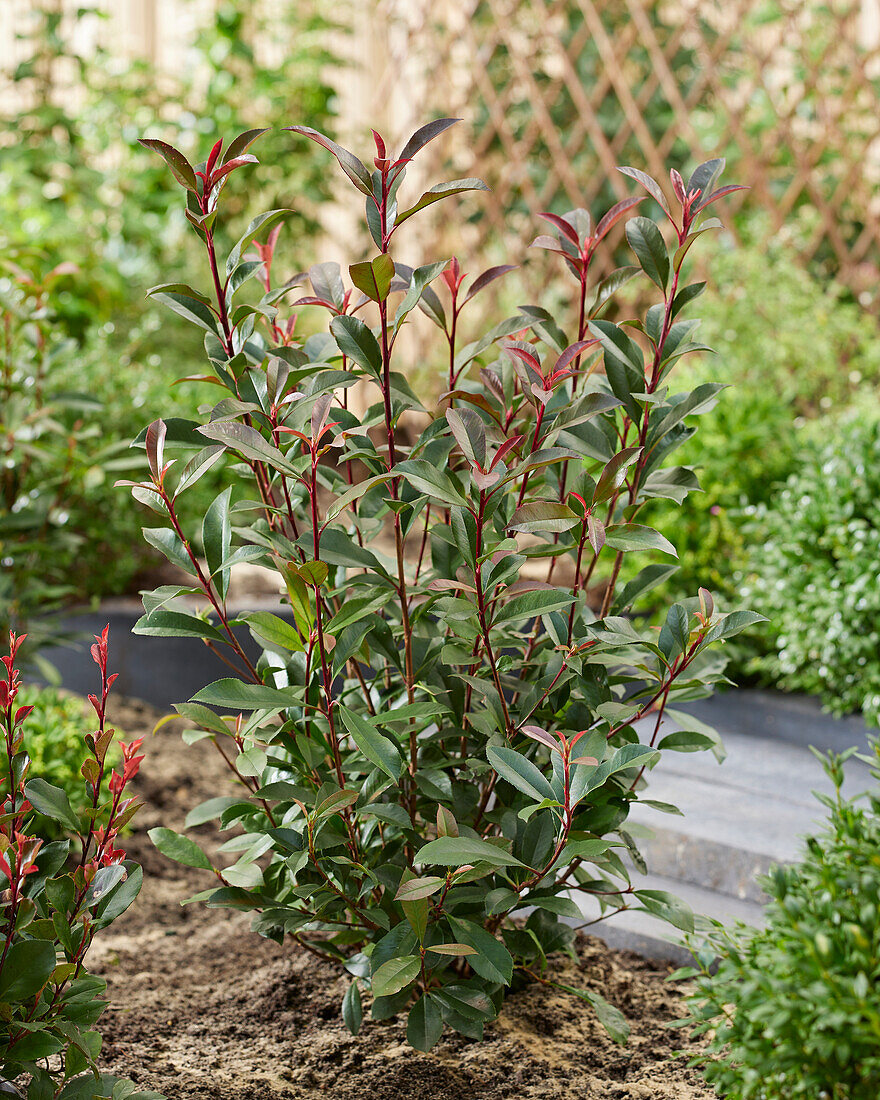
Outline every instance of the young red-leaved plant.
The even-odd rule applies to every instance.
[[[101,1036],[91,1028],[107,1004],[102,998],[105,982],[86,973],[84,960],[94,937],[130,906],[139,890],[143,873],[116,844],[120,833],[140,805],[124,793],[144,757],[135,755],[143,739],[122,746],[123,770],[107,772],[106,760],[116,732],[106,724],[106,702],[116,675],[107,673],[109,628],[105,629],[90,650],[101,677],[100,695],[89,695],[99,728],[85,732],[82,774],[87,796],[85,809],[75,812],[64,790],[30,774],[26,723],[32,706],[15,706],[22,682],[16,660],[26,636],[9,633],[9,653],[2,658],[7,678],[0,680],[0,715],[5,753],[0,769],[0,976],[4,1007],[0,1029],[0,1076],[11,1082],[23,1074],[30,1074],[32,1095],[56,1096],[73,1080],[85,1089],[88,1078],[108,1096],[118,1081],[96,1071]],[[39,835],[48,818],[62,830],[63,840]]]

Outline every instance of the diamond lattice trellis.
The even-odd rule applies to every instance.
[[[370,5],[353,4],[373,46],[361,60],[354,115],[360,148],[367,124],[379,119],[391,134],[402,135],[426,118],[443,112],[461,115],[465,122],[451,142],[429,148],[435,162],[421,164],[422,173],[482,174],[493,192],[460,203],[467,222],[466,250],[521,258],[537,228],[537,212],[581,205],[600,210],[628,192],[627,181],[613,170],[620,163],[633,163],[662,178],[671,166],[685,168],[698,159],[725,154],[730,164],[727,177],[748,184],[751,190],[726,208],[762,211],[761,232],[787,231],[805,262],[848,283],[863,302],[874,300],[880,269],[880,8],[877,0],[667,0],[379,0]],[[421,243],[430,254],[442,254],[450,214],[438,212]]]

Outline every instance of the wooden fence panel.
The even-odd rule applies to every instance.
[[[370,124],[401,140],[422,121],[441,113],[462,116],[463,123],[413,167],[413,185],[443,173],[485,176],[492,193],[460,200],[464,239],[455,241],[465,252],[521,259],[537,230],[537,213],[583,206],[600,211],[630,190],[614,166],[630,162],[659,176],[710,156],[728,156],[728,177],[750,187],[727,206],[760,212],[764,233],[788,233],[806,265],[846,282],[865,305],[876,300],[880,280],[880,0],[341,0],[332,17],[350,22],[351,34],[334,34],[333,49],[348,60],[331,74],[340,96],[339,136],[367,155]],[[217,0],[104,0],[107,17],[93,33],[125,55],[141,54],[170,71],[186,63],[186,43]],[[15,38],[38,0],[0,0],[0,70],[8,69],[22,53]],[[449,210],[438,207],[419,232],[418,251],[428,255],[449,251]],[[350,220],[338,213],[330,216],[331,235],[358,252]],[[71,13],[81,0],[52,0]],[[13,94],[0,83],[0,97]]]

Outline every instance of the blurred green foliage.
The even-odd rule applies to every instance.
[[[880,723],[880,587],[876,581],[880,562],[880,412],[873,401],[869,407],[858,406],[803,429],[796,470],[768,501],[748,510],[745,593],[770,620],[770,651],[749,660],[746,668],[787,689],[817,694],[835,715],[860,710],[871,723]]]
[[[87,8],[61,16],[52,3],[36,9],[27,36],[27,56],[7,78],[24,109],[0,115],[0,256],[14,260],[20,270],[0,269],[0,296],[20,339],[5,350],[4,489],[0,503],[0,550],[4,563],[0,592],[0,620],[22,624],[62,603],[126,591],[138,571],[151,561],[139,532],[147,514],[112,483],[125,470],[129,441],[158,414],[189,416],[215,395],[197,381],[174,386],[176,380],[195,372],[202,349],[179,319],[162,315],[144,294],[168,270],[186,279],[197,245],[170,175],[136,139],[150,135],[174,142],[198,161],[217,139],[258,124],[277,128],[264,137],[269,167],[258,180],[231,179],[227,198],[236,224],[257,210],[288,205],[291,194],[303,197],[289,218],[279,253],[295,253],[298,267],[313,259],[314,209],[330,195],[327,171],[311,144],[276,129],[296,120],[332,131],[333,92],[323,76],[332,58],[323,46],[330,23],[311,2],[287,6],[270,19],[260,2],[223,0],[195,39],[180,74],[158,74],[144,61],[126,61],[102,48],[87,53],[74,46],[105,16]],[[37,307],[22,290],[21,270],[38,281],[60,264],[62,272]],[[217,493],[218,481],[206,477],[204,493]]]
[[[759,231],[751,242],[719,254],[712,262],[713,287],[700,300],[702,319],[698,337],[716,352],[683,363],[680,376],[689,387],[718,377],[728,383],[715,408],[702,416],[699,443],[684,443],[681,461],[696,469],[703,492],[689,496],[678,511],[675,539],[681,566],[670,582],[681,595],[694,595],[701,584],[725,604],[740,598],[739,588],[752,538],[745,533],[747,507],[768,503],[776,486],[798,468],[802,426],[835,409],[843,409],[861,393],[875,394],[880,382],[880,332],[873,317],[849,300],[844,287],[819,281],[801,267],[791,246],[778,240],[759,244]],[[764,614],[776,616],[761,605]]]

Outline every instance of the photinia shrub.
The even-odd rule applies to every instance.
[[[353,976],[341,1010],[352,1032],[362,1024],[362,989],[371,991],[374,1020],[406,1012],[411,1045],[427,1051],[448,1027],[479,1038],[514,981],[540,974],[552,952],[571,951],[575,925],[635,907],[691,929],[693,916],[674,897],[633,884],[625,857],[641,861],[625,822],[661,752],[718,747],[716,738],[673,710],[674,703],[707,694],[723,672],[709,648],[759,618],[747,611],[718,616],[708,591],[671,607],[660,633],[636,630],[629,609],[672,570],[673,544],[637,519],[646,500],[683,498],[697,483],[691,470],[662,463],[693,430],[687,419],[713,403],[719,384],[673,394],[668,381],[676,360],[698,347],[683,312],[704,286],[682,281],[683,259],[699,235],[718,223],[703,213],[730,188],[715,188],[723,162],[701,164],[687,184],[671,173],[676,215],[656,181],[625,168],[660,203],[672,234],[668,244],[655,221],[635,216],[625,228],[638,262],[594,287],[589,273],[596,246],[641,198],[624,198],[594,225],[585,209],[545,217],[554,231],[535,242],[559,254],[575,282],[572,329],[535,304],[461,345],[467,303],[507,267],[468,278],[456,259],[409,268],[393,258],[398,234],[424,207],[484,184],[474,178],[441,183],[405,201],[402,187],[411,158],[456,120],[439,119],[418,130],[395,156],[376,133],[373,168],[313,129],[291,127],[328,149],[363,200],[375,257],[349,267],[349,286],[335,263],[314,266],[293,308],[326,310],[330,329],[300,342],[284,304],[304,277],[274,282],[280,209],[254,220],[221,266],[213,241],[224,181],[248,161],[256,130],[213,148],[206,163],[195,168],[178,151],[152,140],[187,194],[187,216],[204,243],[211,289],[166,283],[153,293],[204,331],[210,381],[225,391],[200,422],[155,421],[142,435],[151,474],[131,490],[161,518],[144,536],[192,579],[146,594],[139,634],[196,637],[223,656],[233,671],[176,708],[196,726],[187,737],[212,741],[241,785],[239,795],[212,799],[189,814],[190,827],[216,819],[235,862],[217,866],[192,839],[160,827],[150,835],[167,856],[215,876],[199,900],[254,912],[255,931],[280,942],[285,935],[345,968]],[[447,387],[439,412],[426,410],[408,386],[397,338],[417,306],[441,329]],[[285,614],[229,611],[226,600],[232,566],[246,560],[276,569],[288,594]],[[642,270],[661,296],[643,321],[619,326],[599,317],[614,289]],[[239,489],[219,494],[196,527],[184,511],[184,495],[203,472],[222,460],[237,464]],[[626,1036],[622,1015],[592,992],[571,990],[590,1002],[615,1037]],[[637,578],[617,591],[621,562],[629,552],[650,555]],[[369,388],[375,401],[358,417],[346,397],[356,381]],[[681,730],[661,736],[664,713],[680,718]],[[254,277],[264,293],[243,301],[240,291]]]
[[[18,706],[30,706],[27,724],[27,751],[30,760],[28,778],[40,778],[64,790],[75,812],[91,802],[91,792],[84,786],[80,769],[83,762],[83,730],[86,703],[80,698],[51,687],[34,687],[23,683],[17,698]],[[52,834],[60,835],[64,831],[62,826],[44,817],[38,817],[34,821],[45,839]],[[108,749],[106,764],[113,767],[119,760],[118,740],[113,740]]]
[[[107,1004],[102,996],[106,983],[85,970],[85,958],[94,937],[126,910],[138,894],[142,879],[141,867],[125,859],[125,852],[116,846],[119,831],[129,822],[140,804],[124,792],[144,757],[136,755],[142,740],[121,745],[121,769],[111,769],[107,758],[116,732],[106,724],[106,703],[115,675],[107,675],[108,632],[106,628],[91,649],[101,674],[101,694],[89,696],[97,718],[97,730],[86,733],[81,772],[85,792],[82,809],[74,810],[64,790],[40,778],[29,779],[28,719],[34,707],[20,703],[21,682],[16,662],[24,637],[9,634],[9,655],[2,657],[6,677],[0,681],[0,707],[5,755],[0,772],[0,1026],[0,1092],[32,1099],[85,1100],[92,1097],[135,1100],[162,1099],[155,1093],[138,1092],[130,1082],[97,1073],[96,1064],[102,1038],[94,1026]],[[38,825],[47,818],[60,826],[66,836],[47,842]]]

